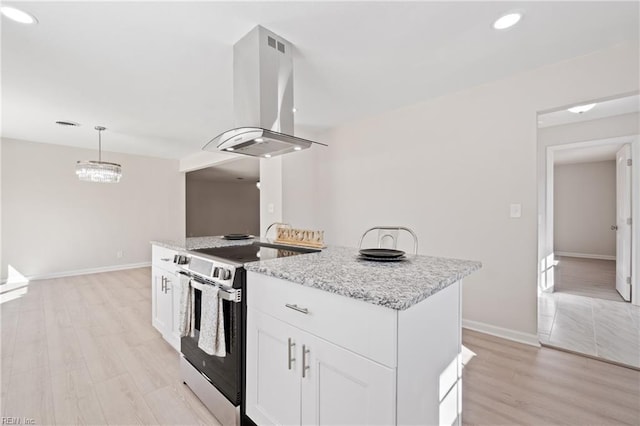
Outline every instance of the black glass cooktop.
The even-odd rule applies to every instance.
[[[265,243],[253,242],[255,243],[220,247],[197,249],[193,251],[213,256],[236,263],[244,263],[262,260],[266,260],[303,254],[316,252],[320,250],[297,247],[282,246]]]

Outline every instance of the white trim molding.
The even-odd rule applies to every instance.
[[[510,329],[508,329],[480,322],[464,319],[463,318],[462,323],[463,328],[483,333],[532,346],[541,347],[537,334],[526,333]]]
[[[590,254],[586,253],[566,252],[556,251],[555,256],[573,257],[578,258],[596,259],[601,260],[616,260],[616,255],[608,255]]]
[[[29,281],[50,279],[82,275],[92,274],[139,268],[152,266],[149,260],[148,262],[144,262],[128,264],[116,265],[102,267],[56,272],[45,274],[26,276],[25,279]],[[2,284],[6,283],[7,279],[3,279]]]

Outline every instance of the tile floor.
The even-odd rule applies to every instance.
[[[544,293],[538,297],[538,328],[539,338],[542,344],[556,347],[612,361],[640,369],[640,307],[624,302],[577,295],[573,292],[562,292]],[[562,278],[562,274],[556,274],[556,287]],[[600,276],[608,276],[606,272]]]

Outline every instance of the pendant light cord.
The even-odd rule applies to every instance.
[[[104,130],[106,130],[106,128],[102,126],[96,126],[93,128],[99,132],[99,160],[97,161],[101,162],[101,132]]]
[[[101,134],[102,130],[99,130],[99,160],[101,163]]]

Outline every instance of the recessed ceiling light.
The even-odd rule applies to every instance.
[[[56,124],[67,127],[78,127],[79,125],[79,123],[68,121],[56,121]]]
[[[302,148],[298,146],[295,146],[294,149],[296,151],[300,151]]]
[[[0,7],[0,12],[5,16],[13,21],[25,24],[34,24],[38,22],[36,18],[32,15],[28,13],[13,7],[5,6]]]
[[[295,108],[292,108],[292,112],[295,113],[297,112],[297,108],[293,107]]]
[[[234,151],[234,148],[232,147],[228,147],[230,148],[226,148],[226,151]]]
[[[593,104],[588,104],[576,106],[574,107],[568,108],[568,111],[577,114],[581,114],[590,110],[596,106],[596,103],[591,103]]]
[[[260,143],[264,141],[264,139],[262,138],[257,138],[256,137],[255,142]]]
[[[517,24],[522,18],[522,14],[517,12],[512,12],[514,13],[509,13],[502,16],[495,21],[492,28],[499,30],[503,30],[511,27]]]
[[[265,154],[265,158],[271,158],[271,154]]]

